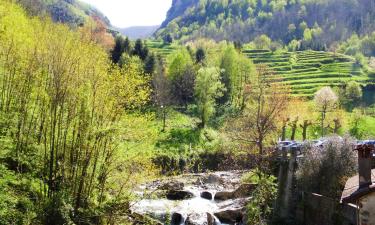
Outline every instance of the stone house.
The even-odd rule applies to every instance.
[[[356,149],[358,152],[358,169],[359,173],[356,176],[349,178],[342,194],[341,202],[344,203],[354,204],[357,208],[357,225],[375,225],[375,183],[372,182],[375,181],[375,169],[372,171],[373,159],[373,154],[375,151],[375,147],[372,145],[359,145]]]

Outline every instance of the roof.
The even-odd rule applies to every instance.
[[[368,187],[363,188],[359,188],[359,176],[357,173],[357,175],[350,178],[348,180],[346,183],[345,187],[342,194],[341,201],[343,203],[354,203],[360,198],[373,192],[375,192],[375,183],[374,183]],[[375,181],[375,169],[373,169],[372,172],[372,181]]]

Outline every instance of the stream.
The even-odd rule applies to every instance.
[[[250,192],[254,189],[254,185],[248,184],[241,184],[240,179],[244,171],[226,171],[221,172],[194,174],[187,174],[174,177],[163,180],[159,180],[140,186],[136,192],[140,199],[133,202],[131,208],[132,212],[141,215],[146,215],[158,221],[162,224],[180,225],[184,224],[191,225],[212,225],[241,224],[244,219],[244,208],[248,199]]]

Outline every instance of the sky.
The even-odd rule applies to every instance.
[[[112,25],[116,27],[123,28],[133,26],[140,26],[159,25],[165,20],[166,14],[172,3],[172,0],[81,0],[94,6],[107,16],[111,22]]]

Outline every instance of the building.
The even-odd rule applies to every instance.
[[[357,225],[375,225],[375,183],[372,182],[375,181],[375,168],[373,171],[372,168],[373,152],[375,152],[375,148],[374,145],[359,145],[356,149],[358,152],[358,168],[359,174],[349,179],[348,180],[343,191],[341,201],[343,203],[347,203],[354,204],[357,208]]]

